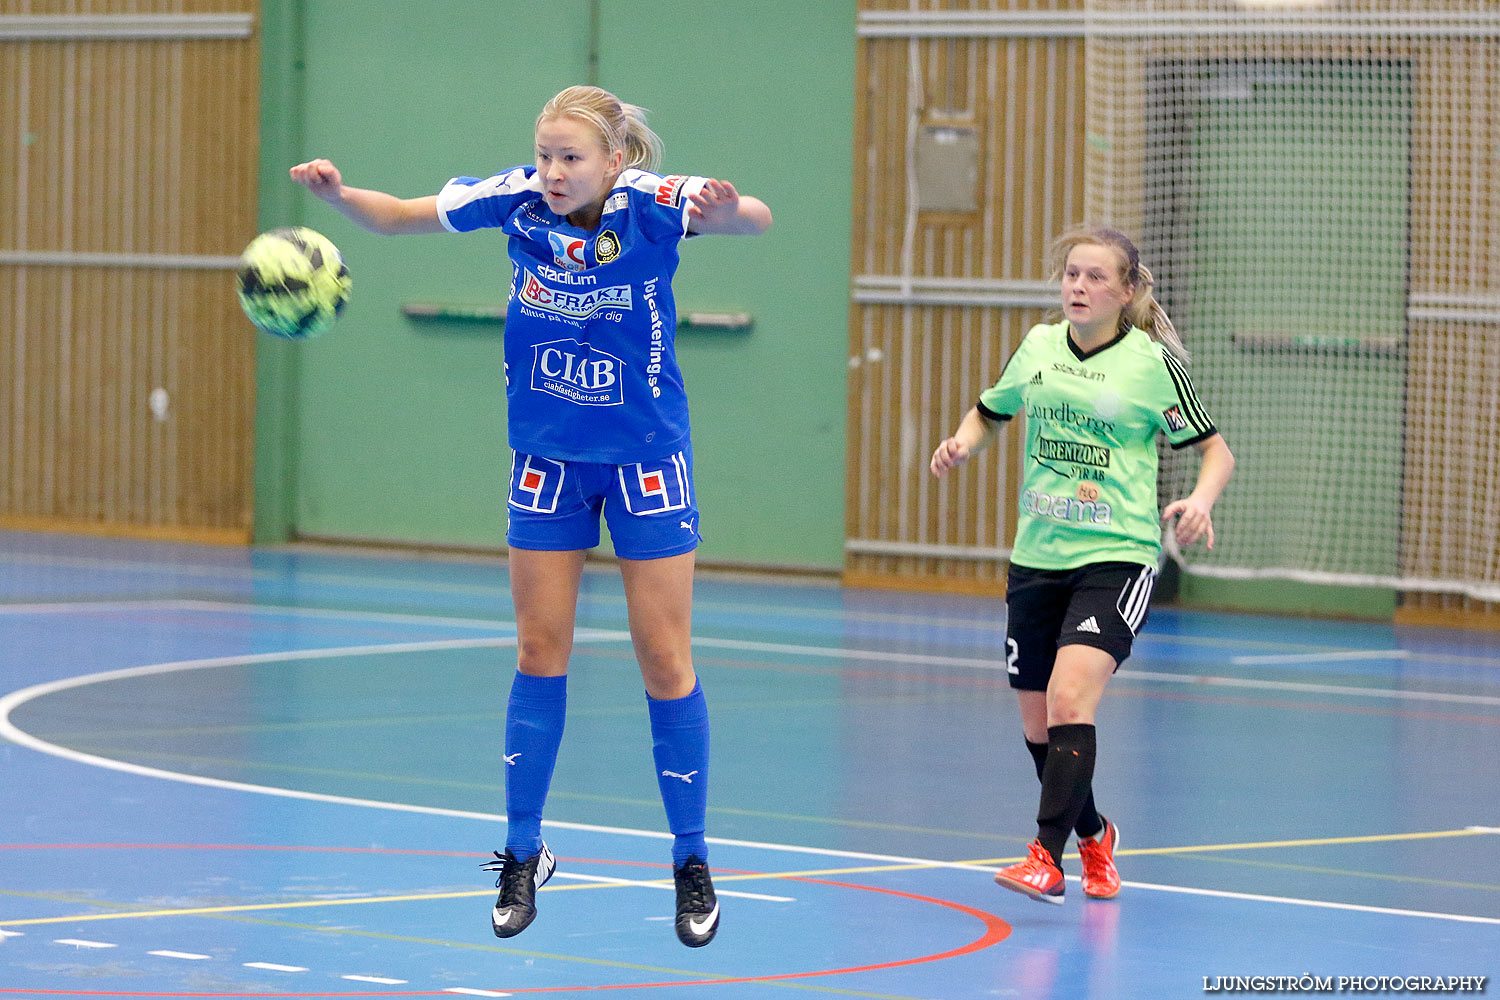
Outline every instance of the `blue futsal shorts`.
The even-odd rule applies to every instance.
[[[701,539],[692,478],[692,453],[688,449],[659,459],[624,465],[561,461],[514,451],[508,497],[508,544],[519,549],[551,551],[584,550],[601,544],[600,514],[608,525],[617,557],[638,560],[669,557],[694,550]]]

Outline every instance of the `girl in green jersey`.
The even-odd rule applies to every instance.
[[[1211,511],[1232,473],[1234,458],[1193,391],[1182,346],[1170,320],[1152,296],[1152,279],[1129,238],[1108,228],[1080,228],[1061,237],[1053,249],[1061,285],[1062,322],[1034,326],[1006,364],[999,379],[934,451],[929,468],[938,478],[988,444],[996,427],[1023,411],[1026,415],[1026,463],[1007,589],[1007,669],[1018,696],[1023,732],[1042,784],[1037,833],[1026,859],[997,873],[996,883],[1043,902],[1062,903],[1064,896],[1063,849],[1071,833],[1078,834],[1084,894],[1098,899],[1115,897],[1121,884],[1113,859],[1119,828],[1096,811],[1091,788],[1096,754],[1095,713],[1106,686],[1145,622],[1160,555],[1162,522],[1168,523],[1180,546],[1215,542]],[[1157,512],[1157,436],[1161,434],[1176,448],[1194,446],[1202,458],[1194,490]]]

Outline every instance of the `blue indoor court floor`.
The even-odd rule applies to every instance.
[[[1494,977],[1500,967],[1500,636],[1488,633],[1157,609],[1101,706],[1096,798],[1122,831],[1119,899],[1088,901],[1072,880],[1063,906],[1043,906],[994,886],[990,873],[1021,855],[1033,833],[1038,788],[1003,668],[1003,604],[993,599],[854,590],[822,582],[701,573],[695,596],[695,656],[713,716],[710,858],[725,915],[715,942],[686,950],[673,936],[669,844],[652,766],[644,693],[630,652],[619,574],[605,564],[586,572],[565,737],[543,832],[560,863],[525,934],[501,942],[488,927],[494,880],[478,867],[504,841],[501,743],[514,643],[505,565],[499,560],[305,548],[242,549],[0,532],[0,997],[222,997],[604,996],[694,1000],[802,996],[924,1000],[1205,997],[1281,976],[1339,991],[1340,978],[1400,977],[1385,992],[1412,992],[1421,977]]]

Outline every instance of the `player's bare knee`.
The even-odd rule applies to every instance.
[[[567,664],[571,651],[571,642],[558,637],[548,636],[532,636],[518,640],[517,655],[518,666],[522,673],[538,676],[554,676],[566,672]]]

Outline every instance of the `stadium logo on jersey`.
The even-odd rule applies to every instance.
[[[1187,420],[1183,415],[1179,406],[1174,405],[1161,412],[1170,431],[1176,432],[1187,428]]]
[[[1110,449],[1104,446],[1075,442],[1054,440],[1038,436],[1038,460],[1047,460],[1086,465],[1098,468],[1108,468],[1110,464]]]
[[[1066,496],[1052,496],[1033,489],[1024,490],[1021,497],[1021,508],[1029,515],[1067,522],[1090,524],[1112,524],[1112,506],[1107,502],[1095,500],[1088,501]]]
[[[636,515],[649,515],[685,509],[690,505],[690,491],[686,460],[680,452],[665,458],[648,462],[619,466],[617,472],[627,512]]]
[[[535,345],[531,389],[551,394],[579,405],[602,406],[623,404],[623,363],[620,359],[597,348],[569,339]]]
[[[1055,361],[1052,366],[1053,370],[1093,381],[1104,381],[1106,377],[1104,372],[1091,370]]]
[[[556,513],[565,467],[562,463],[537,456],[516,453],[513,462],[510,493],[508,500],[511,506],[538,513]]]
[[[603,310],[631,310],[633,301],[631,285],[599,287],[587,292],[574,292],[552,288],[527,270],[521,287],[520,298],[523,304],[558,316],[576,320],[586,320]]]
[[[682,189],[688,177],[677,175],[664,177],[660,185],[656,188],[655,199],[656,203],[675,208],[680,206]]]
[[[583,270],[587,265],[585,254],[586,240],[561,234],[550,230],[548,236],[554,256],[554,261],[558,266],[571,271]]]
[[[616,234],[610,230],[603,230],[595,240],[595,256],[599,264],[607,264],[618,258],[621,251],[620,243]]]

